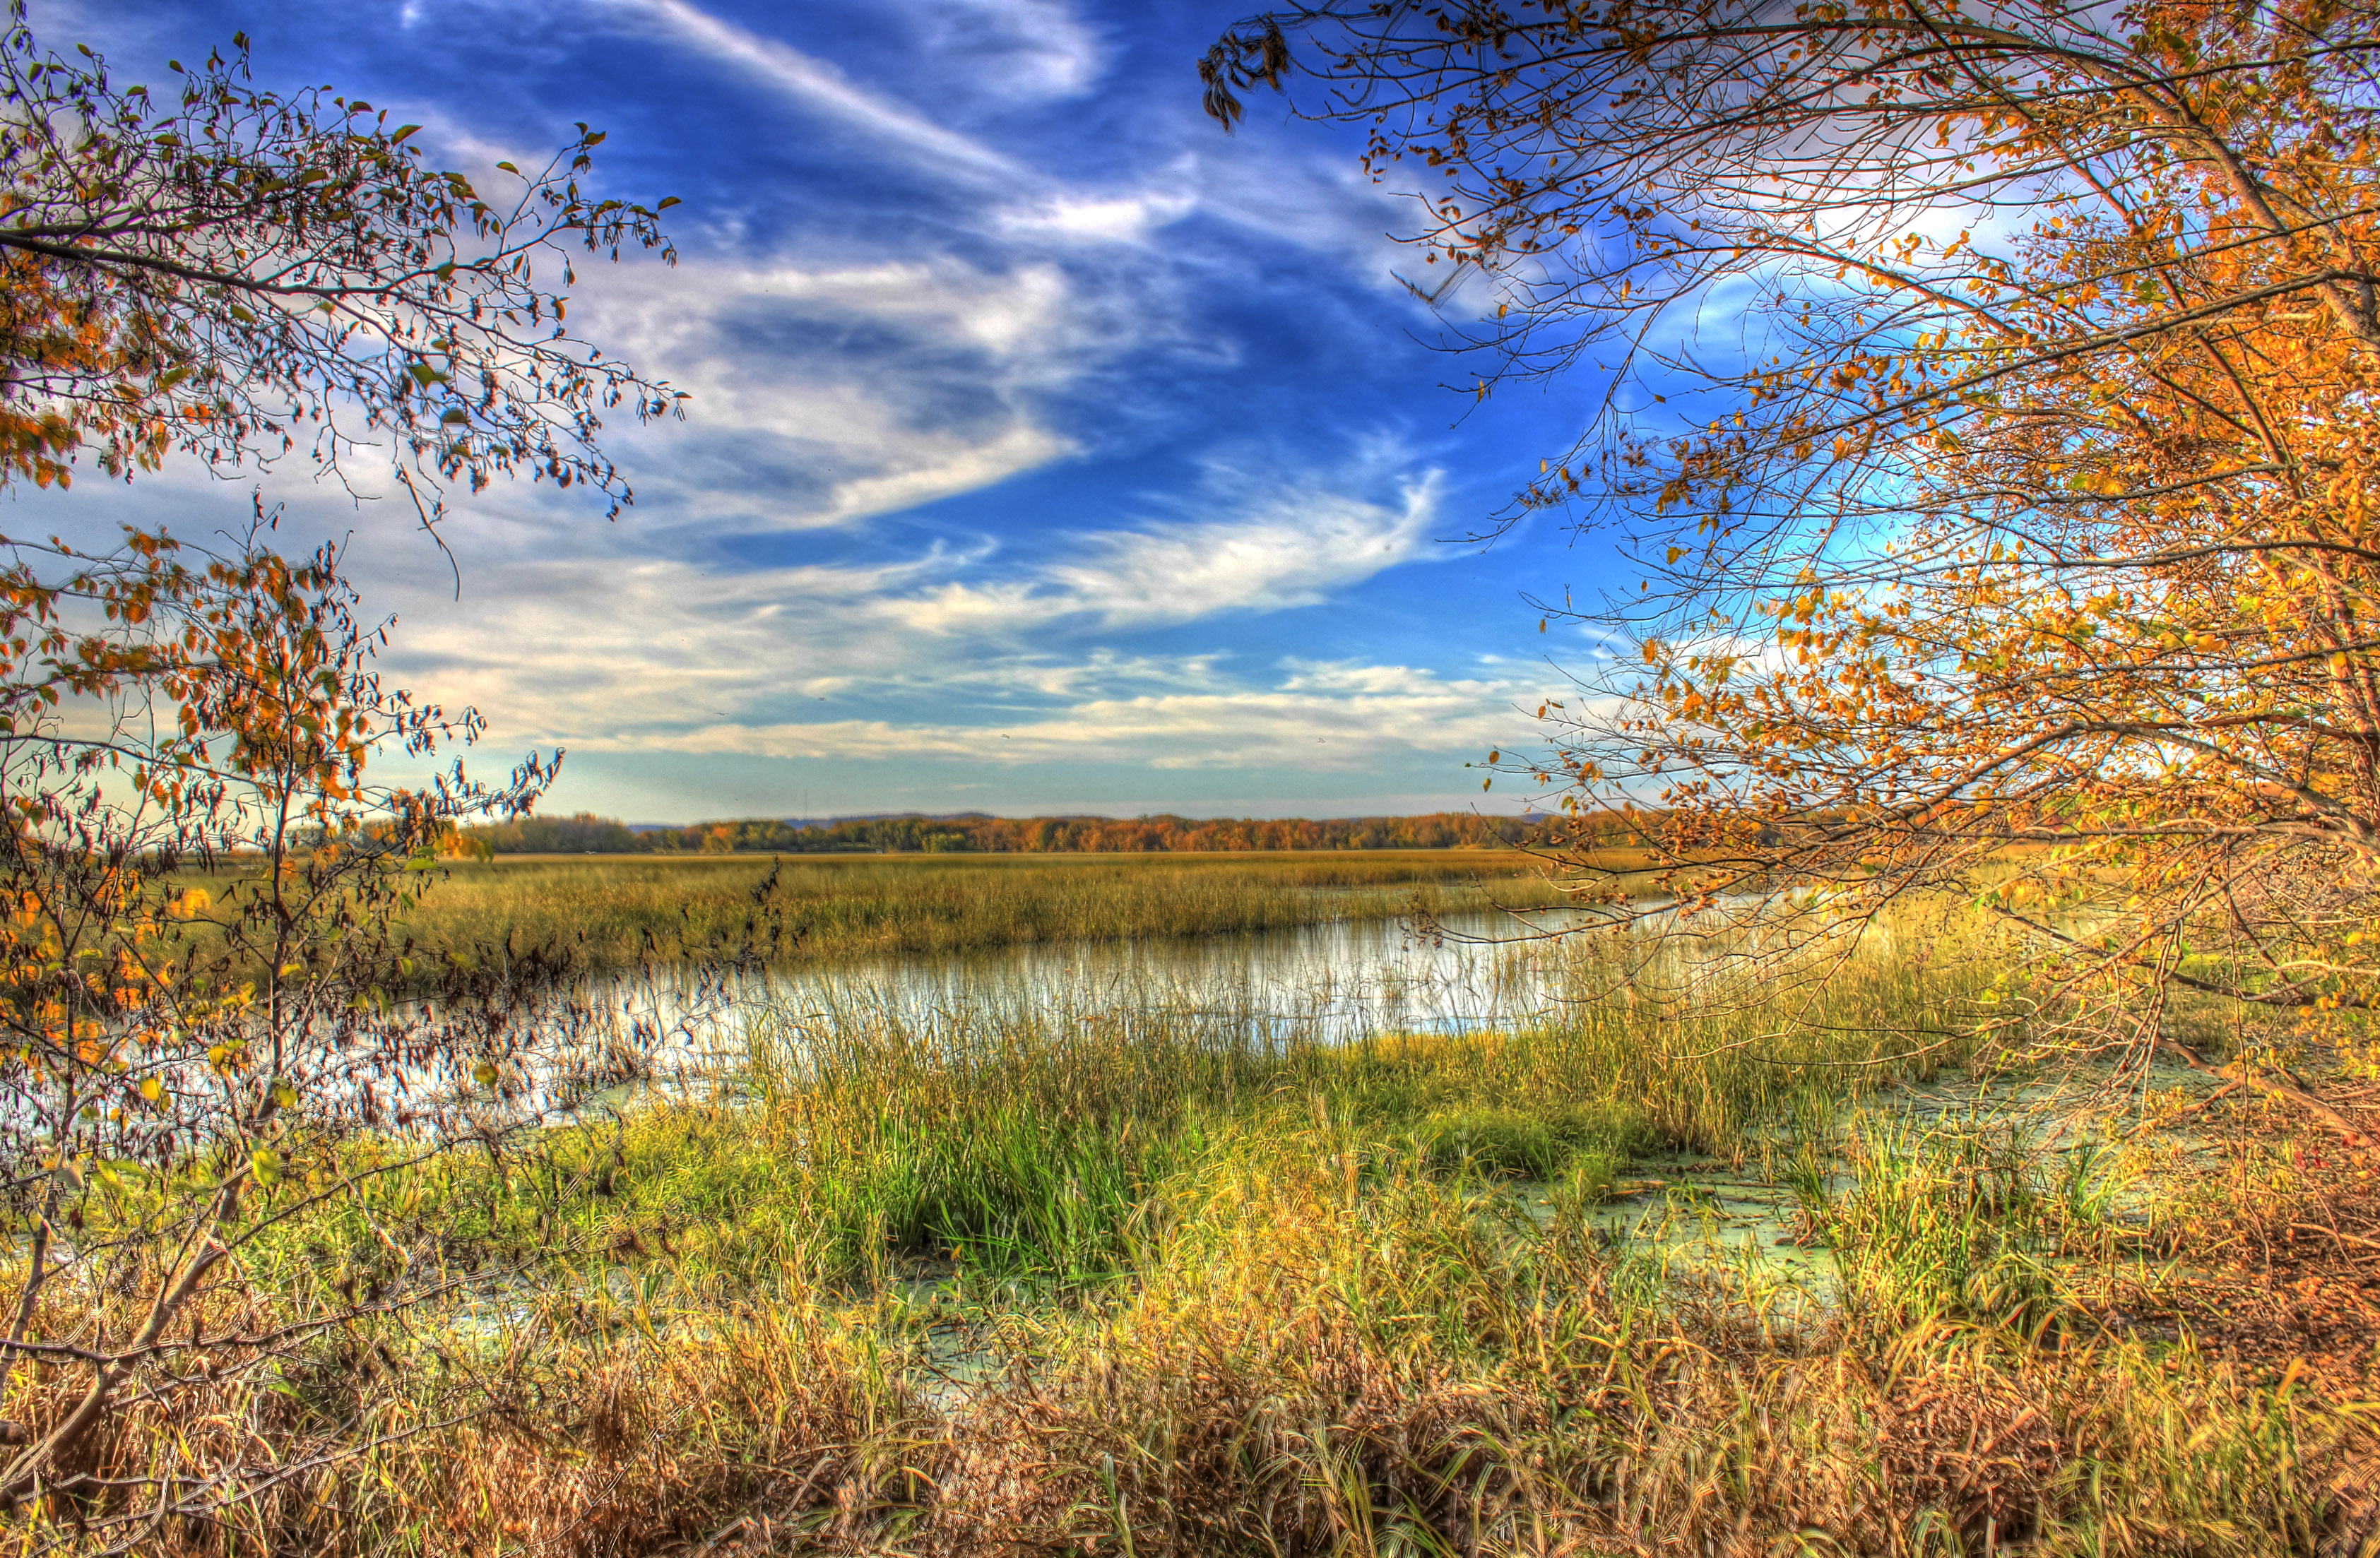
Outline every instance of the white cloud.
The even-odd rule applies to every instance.
[[[1095,537],[1091,560],[1060,564],[1050,570],[1054,587],[1111,624],[1190,620],[1228,610],[1277,610],[1318,602],[1332,589],[1352,585],[1415,556],[1427,541],[1444,483],[1434,470],[1404,485],[1394,502],[1377,502],[1332,491],[1320,483],[1306,482],[1259,496],[1250,511],[1220,522],[1165,525]]]
[[[1305,251],[1293,263],[1387,282],[1384,198],[1338,155],[1303,156],[1277,137],[1225,140],[1195,117],[1135,121],[1148,144],[1077,183],[1043,174],[988,127],[1022,103],[1085,92],[1108,66],[1108,46],[1057,0],[912,0],[902,18],[926,48],[892,94],[801,50],[714,17],[691,0],[598,0],[610,32],[720,62],[731,88],[747,80],[945,182],[906,225],[715,220],[688,236],[684,264],[589,268],[570,318],[592,341],[694,394],[687,423],[610,436],[642,500],[620,527],[601,527],[549,489],[513,484],[458,505],[459,605],[438,562],[388,505],[363,518],[356,560],[378,607],[403,613],[391,666],[404,683],[489,714],[495,752],[534,743],[649,753],[707,754],[956,757],[989,764],[1115,762],[1160,768],[1367,768],[1390,755],[1486,745],[1512,733],[1509,705],[1538,691],[1526,667],[1435,671],[1373,659],[1251,666],[1227,629],[1206,634],[1207,654],[1131,654],[1129,634],[1313,605],[1426,554],[1443,499],[1440,479],[1408,450],[1381,440],[1331,469],[1245,456],[1209,461],[1193,492],[1109,516],[1103,528],[1010,533],[996,546],[930,548],[892,563],[789,567],[728,560],[722,537],[843,525],[988,486],[1100,446],[1172,360],[1236,351],[1244,331],[1190,329],[1199,289],[1240,284],[1259,232]],[[442,155],[474,170],[519,155],[450,114],[423,115]],[[279,485],[310,525],[335,533],[359,522],[337,496]],[[425,31],[470,0],[420,0]],[[888,525],[871,535],[804,539],[858,548],[902,533]],[[774,254],[741,247],[759,231],[781,233]],[[177,491],[144,477],[139,501]],[[1092,385],[1117,392],[1087,414]]]
[[[1394,443],[1378,440],[1341,467],[1258,480],[1239,468],[1211,472],[1193,513],[1075,537],[1054,557],[937,545],[895,562],[755,567],[633,553],[645,537],[565,525],[518,493],[474,512],[460,565],[468,594],[459,603],[424,569],[394,565],[420,548],[417,537],[368,530],[352,560],[358,577],[377,582],[371,604],[402,615],[391,665],[405,683],[486,712],[499,745],[558,744],[640,751],[967,751],[1008,761],[1143,747],[1135,760],[1163,766],[1226,764],[1232,742],[1246,742],[1251,765],[1294,729],[1314,726],[1308,759],[1345,760],[1415,740],[1438,746],[1501,706],[1485,682],[1443,682],[1401,667],[1294,663],[1254,674],[1220,648],[1191,654],[1123,653],[1091,636],[1311,603],[1423,553],[1439,497],[1436,473],[1416,474]],[[819,699],[917,710],[913,723],[805,719]],[[1005,710],[1014,715],[1005,741],[977,727]],[[332,517],[316,503],[308,530]],[[1484,672],[1499,686],[1513,670]]]
[[[817,267],[697,258],[670,270],[646,265],[586,277],[577,320],[642,369],[690,393],[689,419],[655,438],[621,441],[650,524],[729,521],[747,531],[836,525],[984,487],[1074,453],[1075,442],[1050,426],[1041,403],[1133,346],[1163,316],[1161,308],[1126,308],[1117,296],[1087,294],[1063,269],[1025,260],[997,271],[945,258]]]
[[[913,26],[928,49],[959,65],[963,83],[999,98],[1035,102],[1077,97],[1089,91],[1101,74],[1107,52],[1095,33],[1066,6],[1052,0],[929,0],[912,8]]]
[[[1331,593],[1420,555],[1429,540],[1443,487],[1441,473],[1398,474],[1403,452],[1383,441],[1338,471],[1283,477],[1211,465],[1194,516],[1077,537],[1075,554],[1059,558],[1025,577],[980,585],[957,580],[890,604],[887,609],[911,627],[941,634],[1013,632],[1070,617],[1086,617],[1111,628],[1189,622],[1233,610],[1274,610],[1318,603]],[[1361,495],[1393,481],[1395,491],[1387,499]]]
[[[968,137],[944,127],[906,106],[855,84],[832,64],[712,16],[684,0],[613,0],[623,10],[650,17],[669,38],[732,65],[775,88],[802,105],[827,114],[906,154],[914,165],[966,181],[1014,185],[1038,182],[1038,175],[1009,157]]]
[[[994,225],[1010,236],[1059,241],[1144,244],[1160,230],[1181,221],[1197,208],[1198,197],[1177,179],[1166,178],[1148,188],[1124,193],[1062,194],[1032,203],[1004,207],[994,214]]]
[[[1349,684],[1336,691],[1318,684],[1314,668],[1301,668],[1274,686],[1085,699],[1060,710],[990,726],[850,719],[764,725],[722,722],[677,731],[643,733],[593,743],[598,750],[737,754],[785,758],[951,759],[1006,765],[1039,763],[1130,763],[1158,769],[1294,767],[1318,770],[1358,769],[1417,749],[1441,751],[1509,740],[1518,721],[1511,706],[1538,690],[1517,682],[1477,678],[1449,680],[1412,667],[1349,665],[1321,672]]]
[[[1075,443],[1042,428],[1020,422],[989,440],[971,442],[951,441],[938,448],[930,442],[913,448],[899,469],[835,483],[818,516],[829,522],[900,510],[987,487],[1073,453]]]

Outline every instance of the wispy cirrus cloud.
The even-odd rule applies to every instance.
[[[1189,59],[1235,12],[1160,15],[1110,0],[418,0],[334,21],[298,0],[259,0],[256,19],[224,0],[164,0],[120,26],[166,54],[234,24],[312,42],[279,58],[428,125],[420,143],[476,176],[586,116],[613,131],[597,169],[607,194],[674,193],[682,265],[581,266],[569,320],[589,340],[692,393],[687,421],[607,434],[640,500],[617,526],[600,525],[571,494],[515,482],[457,501],[454,574],[395,510],[280,475],[266,494],[292,504],[285,537],[358,531],[352,561],[374,607],[400,614],[390,669],[407,686],[484,711],[499,750],[565,744],[579,754],[565,803],[654,817],[790,807],[811,779],[849,787],[837,805],[940,804],[942,791],[1011,810],[1090,797],[1281,796],[1294,810],[1463,786],[1459,758],[1505,738],[1543,676],[1485,652],[1482,566],[1421,567],[1481,492],[1454,429],[1425,449],[1349,429],[1427,426],[1439,417],[1405,332],[1427,321],[1391,277],[1393,209],[1346,152],[1251,127],[1229,140],[1199,115]],[[93,519],[244,512],[246,498],[165,475],[107,496]],[[1239,776],[1152,791],[1139,772]],[[450,40],[467,31],[484,45],[458,65]],[[1401,352],[1413,396],[1381,366]]]
[[[758,79],[809,108],[825,113],[905,152],[916,164],[960,180],[1014,187],[1038,184],[1041,177],[1014,159],[969,137],[949,129],[899,102],[855,83],[831,63],[724,19],[683,0],[611,0],[623,14],[650,18],[658,35],[717,58]]]
[[[1097,30],[1061,0],[924,0],[909,8],[912,26],[931,54],[965,63],[965,81],[999,99],[1037,103],[1077,98],[1089,91],[1101,77],[1110,51]]]
[[[1232,689],[1083,698],[1058,708],[977,726],[854,719],[759,725],[722,722],[673,732],[664,739],[668,750],[810,759],[928,758],[1000,765],[1133,763],[1161,770],[1294,766],[1325,772],[1357,769],[1415,747],[1482,746],[1508,737],[1515,723],[1512,706],[1540,692],[1536,682],[1508,677],[1444,678],[1427,669],[1397,665],[1305,666],[1293,662]],[[637,751],[654,738],[626,736],[601,743],[604,750]]]
[[[1332,592],[1421,555],[1438,520],[1444,474],[1433,469],[1415,470],[1401,447],[1383,439],[1332,470],[1284,471],[1216,459],[1208,463],[1196,500],[1172,504],[1174,515],[1078,537],[1072,550],[1019,577],[990,583],[955,581],[893,602],[887,608],[911,627],[936,634],[1008,633],[1074,616],[1111,628],[1190,622],[1229,612],[1271,611],[1315,604]]]
[[[754,532],[842,524],[987,486],[1074,453],[1077,441],[1053,424],[1046,401],[1141,345],[1162,309],[1089,291],[1063,268],[1022,257],[999,269],[943,256],[823,267],[702,256],[669,271],[653,268],[597,277],[583,290],[583,318],[625,355],[690,393],[689,422],[629,451],[649,509],[674,524],[727,522]]]
[[[1160,505],[1161,517],[1080,535],[1061,549],[1019,552],[988,537],[972,549],[939,545],[885,562],[724,568],[665,555],[552,558],[529,531],[511,555],[479,554],[468,566],[474,608],[466,613],[419,592],[403,603],[399,658],[411,679],[498,715],[504,739],[621,750],[707,750],[724,740],[746,751],[984,751],[1006,762],[1050,757],[1112,731],[1156,766],[1212,764],[1235,729],[1270,745],[1308,715],[1350,752],[1360,725],[1367,751],[1449,719],[1480,686],[1394,668],[1369,673],[1211,650],[1156,654],[1118,645],[1155,626],[1196,624],[1315,603],[1365,578],[1425,558],[1443,479],[1392,440],[1373,439],[1345,461],[1256,478],[1245,465],[1210,469],[1196,500]],[[901,720],[849,718],[854,704],[908,708]]]
[[[574,319],[588,334],[692,394],[690,426],[670,429],[665,454],[645,461],[634,439],[622,449],[648,508],[667,522],[773,531],[842,525],[983,489],[1086,452],[1078,408],[1054,405],[1126,361],[1184,352],[1216,361],[1234,349],[1184,325],[1203,247],[1166,248],[1161,235],[1202,212],[1239,223],[1265,207],[1186,150],[1118,181],[1069,181],[990,145],[808,51],[687,0],[602,0],[594,12],[611,26],[724,64],[795,108],[858,132],[884,156],[953,184],[941,219],[981,241],[954,243],[947,231],[906,246],[841,238],[754,250],[732,229],[707,245],[691,234],[679,268],[590,269],[581,275]],[[1064,97],[1095,79],[1105,53],[1096,31],[1056,0],[921,0],[904,13],[934,75],[1017,76],[1024,97]],[[1328,198],[1273,201],[1267,215],[1363,248],[1363,208],[1378,222],[1378,197],[1342,178]],[[522,154],[446,114],[432,116],[441,141],[475,166]]]

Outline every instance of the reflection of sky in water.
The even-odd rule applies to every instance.
[[[1260,1036],[1342,1041],[1380,1032],[1458,1033],[1530,1023],[1558,1008],[1564,944],[1529,939],[1532,927],[1558,924],[1555,912],[1522,920],[1489,912],[1446,916],[1441,936],[1422,936],[1404,922],[1339,922],[1265,933],[1123,942],[1029,944],[990,952],[873,959],[748,976],[693,998],[684,986],[626,997],[632,1007],[652,1001],[698,1051],[711,1043],[735,1047],[746,1021],[760,1010],[797,1017],[861,1008],[922,1030],[966,1015],[1041,1008],[1075,1012],[1128,1009],[1245,1023]]]
[[[782,1001],[812,1006],[856,989],[920,1016],[974,1002],[1048,998],[1074,1008],[1132,1005],[1245,1018],[1278,1030],[1339,1039],[1380,1031],[1458,1032],[1526,1020],[1542,1012],[1547,1003],[1545,962],[1482,941],[1525,934],[1525,927],[1501,915],[1448,916],[1449,938],[1422,938],[1401,922],[1333,923],[1274,932],[1152,941],[1033,945],[961,957],[871,960],[779,978],[774,995]]]

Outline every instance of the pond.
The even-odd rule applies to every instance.
[[[1450,915],[1428,935],[1404,921],[1335,922],[1269,932],[1135,941],[1021,945],[993,953],[865,960],[779,974],[770,980],[771,998],[807,1010],[858,992],[920,1018],[971,1003],[1049,1002],[1075,1008],[1135,1005],[1244,1019],[1276,1035],[1344,1040],[1381,1032],[1459,1033],[1524,1023],[1543,1018],[1559,999],[1558,943],[1524,939],[1578,919],[1557,910],[1519,917],[1482,912]]]
[[[1426,932],[1405,920],[1333,922],[1267,932],[1145,940],[1024,944],[990,952],[872,958],[730,976],[661,974],[609,982],[609,1002],[672,1033],[667,1050],[686,1061],[739,1048],[747,1022],[759,1011],[797,1018],[863,1008],[913,1029],[930,1030],[964,1014],[1036,1010],[1158,1012],[1229,1023],[1261,1040],[1339,1043],[1387,1033],[1463,1033],[1531,1025],[1557,1015],[1576,981],[1565,975],[1567,942],[1547,933],[1581,922],[1573,912],[1554,909],[1526,915],[1482,912],[1446,915]]]

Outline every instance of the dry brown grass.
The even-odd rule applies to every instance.
[[[592,1300],[555,1306],[509,1341],[437,1380],[334,1347],[303,1401],[231,1384],[173,1428],[190,1473],[271,1442],[300,1476],[235,1513],[242,1552],[567,1555],[823,1552],[1042,1558],[1069,1554],[1692,1553],[1735,1558],[1800,1550],[1899,1557],[1999,1551],[2221,1555],[2312,1552],[2331,1487],[2373,1454],[2364,1428],[2334,1399],[2194,1352],[2119,1341],[2049,1347],[1995,1326],[1935,1324],[1880,1334],[1838,1319],[1778,1329],[1723,1283],[1685,1302],[1632,1298],[1615,1258],[1575,1232],[1500,1248],[1451,1193],[1417,1179],[1348,1205],[1327,1152],[1219,1241],[1206,1229],[1123,1305],[1010,1330],[1006,1371],[939,1402],[896,1304],[835,1304],[826,1293],[650,1312]],[[303,1471],[293,1448],[356,1409],[382,1431],[416,1431],[371,1453]],[[182,1519],[144,1534],[141,1550],[193,1557],[227,1551],[223,1528]],[[100,1474],[128,1470],[166,1425],[124,1420]],[[483,1394],[470,1420],[436,1428],[424,1417],[462,1397],[465,1371]]]

